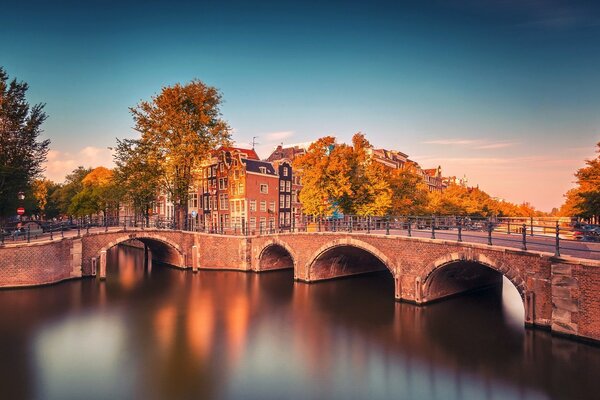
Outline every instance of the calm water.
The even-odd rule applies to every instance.
[[[33,289],[0,291],[0,399],[10,399],[302,399],[597,399],[600,395],[600,348],[556,338],[543,331],[524,330],[516,320],[522,317],[522,309],[497,290],[459,298],[421,308],[394,302],[392,278],[386,274],[353,278],[310,285],[292,282],[292,271],[257,274],[234,272],[201,272],[197,274],[156,265],[149,271],[144,271],[141,251],[124,247],[112,252],[107,282],[101,284],[92,279]]]

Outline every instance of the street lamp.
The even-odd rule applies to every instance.
[[[25,193],[21,191],[19,191],[17,196],[19,200],[23,201],[25,198]]]

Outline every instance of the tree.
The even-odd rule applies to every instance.
[[[9,82],[8,74],[0,66],[0,217],[14,215],[18,192],[28,190],[34,179],[38,178],[43,171],[43,163],[46,159],[50,141],[38,138],[42,132],[41,126],[48,116],[43,112],[44,104],[29,105],[25,97],[29,85],[24,82],[19,82],[15,79]]]
[[[565,194],[565,202],[561,207],[560,214],[566,216],[577,216],[597,221],[600,216],[600,142],[598,142],[596,151],[598,154],[595,159],[585,160],[586,166],[577,170],[575,174],[577,186],[569,191]]]
[[[83,166],[79,166],[69,174],[66,176],[65,181],[50,197],[51,201],[55,204],[58,210],[58,215],[68,215],[72,199],[83,190],[83,179],[93,170],[90,168],[84,168]]]
[[[82,188],[72,199],[68,210],[70,215],[74,215],[80,217],[96,214],[102,212],[105,218],[110,210],[118,210],[121,191],[119,187],[115,182],[113,178],[113,171],[101,166],[94,169],[81,180]]]
[[[294,160],[294,168],[300,169],[303,186],[299,196],[302,203],[303,212],[309,215],[320,216],[331,215],[336,208],[340,206],[345,213],[349,206],[347,200],[352,194],[350,175],[351,166],[349,162],[351,154],[350,146],[337,144],[334,137],[326,136],[311,144],[306,153]]]
[[[220,108],[222,96],[216,88],[208,86],[196,79],[183,86],[179,84],[163,88],[160,94],[152,97],[151,101],[142,101],[134,108],[130,108],[135,124],[135,129],[142,134],[140,141],[151,150],[153,156],[162,167],[161,171],[163,175],[161,185],[164,190],[171,195],[174,203],[176,222],[179,227],[183,226],[187,215],[188,193],[192,183],[194,171],[202,161],[208,158],[211,151],[220,145],[228,144],[230,137],[230,127],[221,117]]]
[[[147,222],[153,205],[160,188],[160,181],[163,174],[161,163],[154,156],[152,149],[146,142],[139,140],[127,139],[121,140],[117,139],[117,145],[115,148],[114,159],[117,167],[115,170],[115,180],[117,185],[123,189],[124,199],[131,203],[135,211],[136,215],[142,215]]]
[[[416,215],[423,214],[426,210],[428,199],[428,193],[426,185],[421,177],[417,173],[414,166],[408,165],[401,169],[392,170],[389,177],[392,190],[392,200],[391,213],[398,215]]]

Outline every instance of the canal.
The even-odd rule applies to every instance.
[[[294,283],[292,270],[260,274],[220,271],[202,271],[196,274],[155,264],[148,270],[144,268],[142,250],[118,246],[110,251],[107,279],[103,284],[91,279],[67,282],[47,287],[0,291],[0,399],[13,399],[377,399],[597,399],[600,392],[600,347],[554,337],[541,330],[525,330],[522,326],[523,311],[516,290],[510,285],[421,307],[395,302],[392,276],[384,273],[312,284]]]

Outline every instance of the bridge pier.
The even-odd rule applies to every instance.
[[[192,271],[196,273],[199,269],[198,254],[198,247],[195,245],[193,245],[192,248]]]
[[[98,279],[103,280],[107,279],[106,278],[107,257],[107,251],[103,249],[100,253],[99,271],[98,275]]]
[[[149,272],[151,272],[152,268],[152,252],[150,248],[146,245],[145,244],[144,251],[144,269]]]

